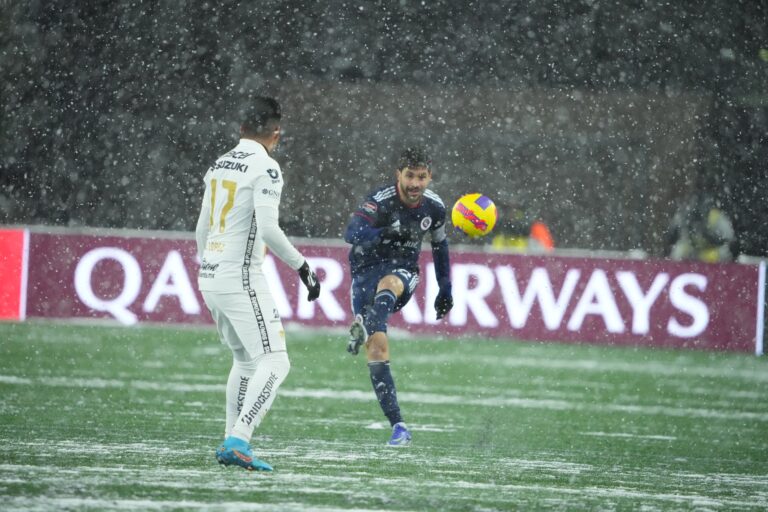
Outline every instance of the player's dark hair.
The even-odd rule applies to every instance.
[[[407,168],[424,167],[431,168],[432,161],[425,148],[419,147],[409,147],[402,152],[398,161],[398,169],[401,170]]]
[[[243,135],[250,136],[263,136],[271,133],[280,125],[281,117],[281,108],[279,102],[273,98],[264,96],[257,96],[251,100],[247,108],[241,125]]]

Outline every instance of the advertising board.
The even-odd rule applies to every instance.
[[[762,352],[764,265],[724,264],[646,260],[537,256],[455,250],[450,253],[454,306],[447,318],[437,322],[432,305],[437,292],[430,250],[422,251],[422,280],[411,302],[392,318],[391,326],[430,336],[463,336],[548,341]],[[195,283],[199,264],[192,235],[170,237],[164,233],[80,233],[23,231],[10,241],[29,248],[6,252],[17,255],[0,266],[19,285],[3,286],[1,307],[13,313],[6,296],[23,297],[24,303],[15,306],[29,318],[103,318],[131,326],[140,322],[191,324],[211,324],[211,319]],[[347,246],[299,239],[295,243],[306,256],[322,281],[322,294],[316,302],[307,302],[297,273],[269,254],[264,265],[280,314],[286,324],[296,323],[309,327],[346,327],[351,321]]]

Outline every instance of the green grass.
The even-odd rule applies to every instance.
[[[252,473],[217,465],[212,454],[223,433],[224,384],[230,363],[229,353],[209,330],[0,323],[0,508],[4,510],[433,510],[765,510],[768,506],[768,374],[765,360],[752,355],[480,340],[475,341],[392,339],[393,369],[405,418],[414,431],[414,445],[403,450],[384,447],[389,432],[370,386],[364,359],[346,354],[343,334],[288,332],[292,372],[252,443],[258,455],[276,467],[274,474]]]

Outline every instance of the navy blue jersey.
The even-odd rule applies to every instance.
[[[415,273],[419,272],[418,261],[423,238],[428,233],[434,250],[438,247],[444,247],[447,255],[447,242],[445,230],[446,216],[446,208],[440,197],[428,188],[417,206],[411,207],[403,203],[399,197],[396,183],[379,188],[369,194],[353,213],[345,235],[345,240],[352,245],[349,255],[352,273],[355,274],[373,266],[384,263],[389,264],[394,268],[403,268]],[[398,229],[402,227],[414,235],[405,240],[394,240],[384,236],[385,228]]]

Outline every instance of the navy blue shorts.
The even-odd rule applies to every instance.
[[[379,281],[385,276],[390,275],[395,275],[404,283],[404,291],[395,304],[395,311],[399,310],[407,304],[419,282],[419,274],[403,268],[393,267],[387,263],[368,268],[363,271],[352,275],[351,296],[351,301],[353,314],[357,314],[361,312],[363,308],[373,303]]]

